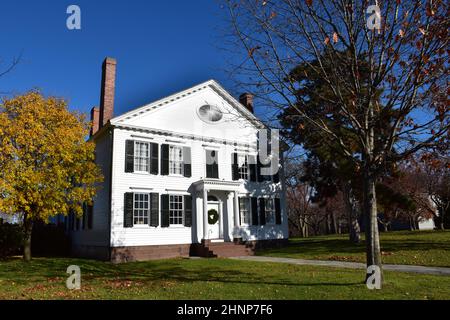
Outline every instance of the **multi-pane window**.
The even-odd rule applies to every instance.
[[[141,193],[135,193],[134,196],[133,215],[133,219],[134,225],[144,224],[148,224],[149,222],[149,207],[150,209],[149,200],[149,194]]]
[[[169,221],[170,225],[183,225],[183,196],[179,195],[170,195],[169,200]]]
[[[149,143],[135,141],[134,154],[134,171],[138,171],[147,172],[149,171],[149,167],[150,147]]]
[[[265,199],[265,210],[266,220],[266,224],[275,224],[276,219],[275,210],[274,199],[272,198],[269,198]]]
[[[169,172],[170,174],[179,175],[183,175],[183,164],[184,166],[183,159],[183,148],[178,146],[170,146],[169,151]]]
[[[243,225],[250,225],[250,199],[248,198],[243,197],[239,199],[240,220],[240,224]]]
[[[245,155],[239,154],[238,157],[238,165],[239,179],[249,180],[248,179],[248,157]]]

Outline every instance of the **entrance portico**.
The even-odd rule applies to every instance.
[[[230,238],[230,221],[234,222],[232,230],[233,237],[237,237],[240,225],[239,216],[238,190],[242,183],[235,181],[229,181],[213,179],[203,179],[193,183],[197,197],[202,199],[201,218],[196,220],[197,229],[202,231],[202,240],[218,240],[233,241]],[[215,211],[219,215],[218,219],[214,219]],[[230,200],[232,200],[232,205],[230,205]]]

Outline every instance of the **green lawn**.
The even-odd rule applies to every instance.
[[[432,266],[450,267],[450,230],[444,231],[388,232],[380,234],[381,239],[382,257],[383,263],[390,264],[402,264]],[[291,239],[289,246],[279,249],[275,249],[265,250],[258,253],[259,255],[308,259],[331,260],[365,262],[365,246],[364,241],[357,245],[350,243],[347,235],[334,235],[332,236],[327,236]]]
[[[178,259],[131,263],[116,265],[109,263],[78,259],[54,258],[35,258],[31,263],[25,264],[19,258],[0,262],[0,299],[450,299],[450,277],[421,275],[406,273],[385,272],[385,286],[382,291],[368,290],[362,282],[365,270],[356,270],[242,261],[223,259]],[[82,274],[82,289],[77,291],[69,291],[65,286],[67,267],[73,264],[80,266]]]

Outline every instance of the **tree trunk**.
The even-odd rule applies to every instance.
[[[413,224],[413,219],[410,217],[409,219],[410,231],[415,231],[414,222]]]
[[[351,187],[348,183],[344,187],[344,200],[348,217],[349,238],[350,242],[356,243],[360,243],[360,226],[358,220],[358,213],[355,204],[355,200],[352,193]]]
[[[376,186],[374,177],[369,174],[365,174],[364,179],[364,214],[366,218],[365,235],[366,233],[366,259],[367,267],[374,265],[378,266],[381,272],[382,267],[380,246],[379,235],[377,213],[376,191],[375,186]],[[366,274],[366,281],[369,276],[371,274]],[[381,280],[383,278],[381,273]]]
[[[440,221],[439,226],[440,230],[445,230],[445,218],[444,220],[445,216],[444,218],[445,209],[441,207],[440,212]]]
[[[338,228],[336,215],[333,211],[331,214],[332,218],[334,233],[337,234],[339,233]]]
[[[31,240],[32,234],[33,222],[25,217],[24,220],[24,231],[23,252],[23,260],[27,262],[31,261]]]

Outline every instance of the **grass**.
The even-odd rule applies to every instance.
[[[365,270],[357,270],[242,261],[223,259],[177,259],[130,263],[117,265],[109,263],[89,260],[61,258],[35,258],[27,264],[18,259],[0,261],[0,299],[450,299],[450,277],[412,274],[408,273],[385,272],[385,284],[382,291],[368,290],[362,282]],[[70,291],[64,286],[67,277],[66,270],[69,265],[78,265],[81,269],[81,290]]]
[[[431,266],[450,267],[450,230],[444,231],[418,231],[414,232],[406,231],[381,233],[380,237],[382,253],[382,262],[388,264],[401,264]],[[308,238],[301,238],[291,239],[289,245],[283,248],[277,249],[270,249],[259,252],[258,254],[268,256],[293,258],[361,262],[365,262],[365,245],[364,241],[356,245],[349,242],[348,235],[333,235]]]

